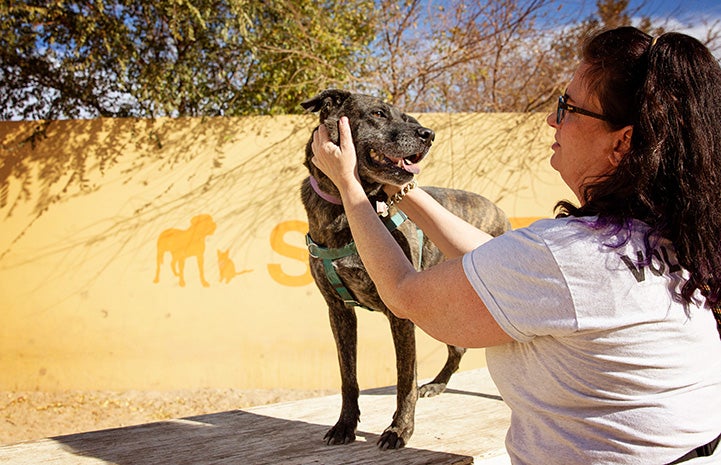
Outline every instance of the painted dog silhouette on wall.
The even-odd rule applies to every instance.
[[[209,214],[200,214],[192,218],[190,227],[184,230],[172,228],[164,230],[159,236],[157,242],[156,271],[154,283],[159,283],[160,269],[166,252],[171,252],[171,269],[174,275],[178,277],[180,286],[185,287],[184,269],[186,258],[195,257],[198,265],[200,282],[205,287],[210,286],[205,278],[204,267],[205,240],[207,236],[212,235],[216,229],[216,224]]]

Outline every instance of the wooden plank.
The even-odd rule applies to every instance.
[[[363,391],[360,398],[361,420],[355,443],[341,446],[326,446],[321,439],[327,430],[337,419],[341,402],[340,395],[262,406],[243,410],[224,412],[130,427],[83,433],[0,447],[0,464],[35,465],[81,465],[114,464],[120,465],[247,464],[331,465],[354,464],[477,464],[494,457],[490,462],[501,464],[505,463],[503,444],[511,413],[498,395],[486,369],[456,373],[445,393],[438,397],[418,399],[415,432],[405,449],[381,452],[374,444],[391,419],[395,408],[395,387]]]

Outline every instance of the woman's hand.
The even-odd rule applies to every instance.
[[[339,130],[340,146],[335,144],[330,140],[326,126],[322,123],[313,136],[312,149],[314,156],[310,161],[333,181],[336,186],[342,191],[345,187],[355,182],[360,183],[357,171],[357,158],[347,117],[341,117],[338,124]]]

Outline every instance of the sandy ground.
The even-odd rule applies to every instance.
[[[336,393],[336,391],[275,389],[271,390],[215,390],[204,389],[166,392],[142,391],[113,392],[109,391],[17,392],[0,391],[0,444],[8,444],[75,433],[140,424],[190,416],[241,409],[259,405],[288,401]]]

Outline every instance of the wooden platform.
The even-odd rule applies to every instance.
[[[362,391],[360,399],[361,419],[355,443],[342,446],[326,446],[321,439],[337,419],[341,402],[340,395],[323,397],[122,428],[83,433],[0,447],[0,464],[55,465],[90,465],[107,464],[130,465],[236,464],[247,465],[278,464],[292,465],[401,464],[405,465],[456,464],[506,465],[510,463],[504,451],[504,437],[509,424],[510,412],[500,397],[485,368],[458,373],[452,379],[446,392],[437,397],[418,399],[415,432],[406,448],[381,452],[375,444],[379,436],[388,425],[395,409],[395,387]]]

